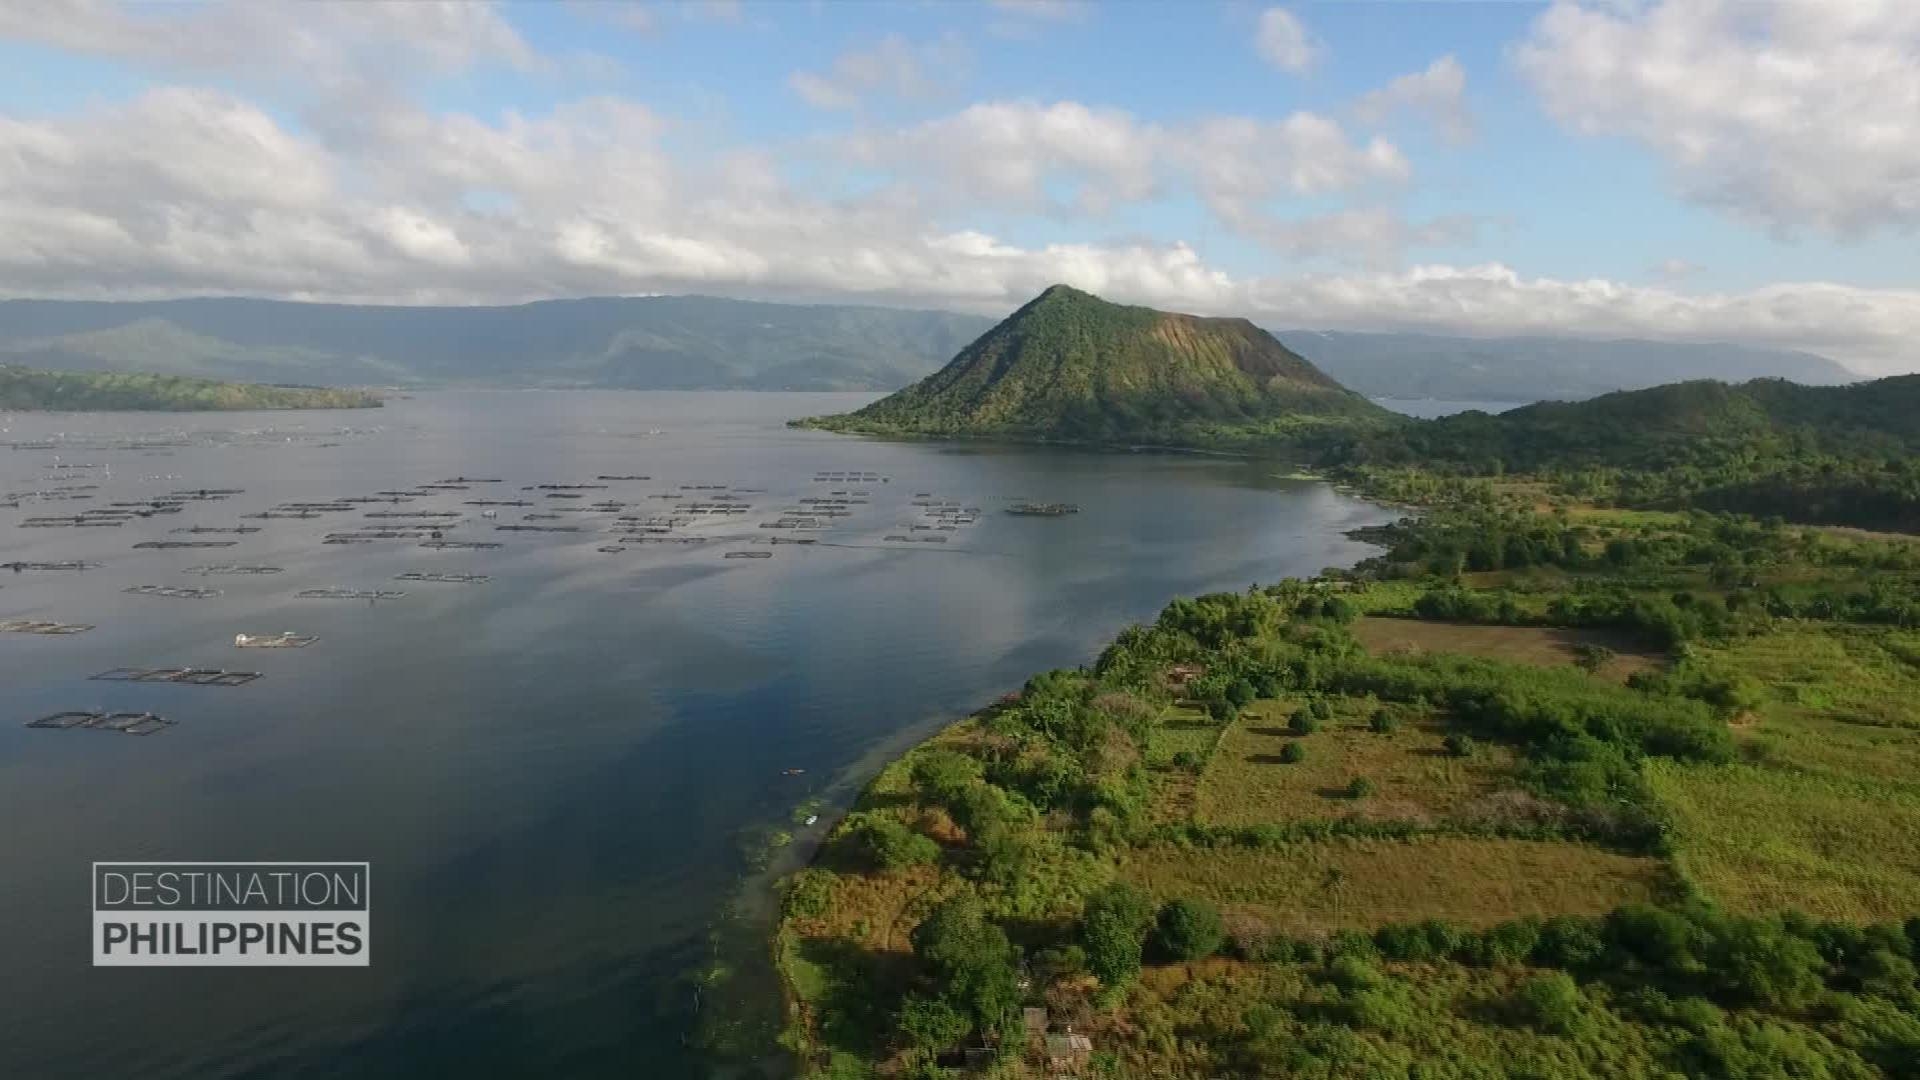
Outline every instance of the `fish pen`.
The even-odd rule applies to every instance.
[[[459,476],[437,482],[440,484],[451,485],[491,484],[503,482],[500,478],[471,478],[463,476]]]
[[[486,507],[529,507],[535,505],[531,502],[526,500],[466,500],[463,505]]]
[[[182,572],[204,576],[215,575],[264,575],[282,573],[284,568],[267,565],[219,564],[186,568]]]
[[[440,550],[482,550],[497,549],[503,547],[502,543],[494,542],[466,541],[428,540],[417,544],[421,548]]]
[[[642,475],[615,475],[601,474],[596,479],[603,481],[648,481],[652,479],[650,476]]]
[[[423,519],[456,519],[463,516],[460,512],[454,511],[409,510],[405,511],[375,511],[367,512],[364,516],[368,519],[404,519],[408,518]]]
[[[319,640],[316,635],[303,635],[290,632],[283,632],[275,635],[252,635],[241,633],[235,635],[234,644],[236,648],[304,648]]]
[[[294,519],[308,519],[317,518],[321,516],[318,512],[304,511],[284,511],[269,510],[241,515],[243,518],[265,520]]]
[[[239,541],[227,540],[218,540],[212,541],[204,540],[194,541],[167,540],[163,541],[142,541],[132,545],[134,549],[170,550],[177,549],[222,548],[235,546]]]
[[[401,590],[355,589],[331,587],[301,590],[295,594],[297,598],[312,599],[387,600],[404,597],[406,593]]]
[[[23,633],[45,635],[65,635],[81,633],[93,629],[93,624],[69,624],[50,621],[22,619],[9,619],[0,622],[0,632]]]
[[[60,730],[98,730],[138,736],[149,735],[175,725],[174,721],[150,712],[67,711],[53,714],[27,723],[26,727]]]
[[[557,491],[564,492],[569,491],[602,490],[606,489],[607,484],[593,483],[571,484],[548,483],[524,486],[521,490],[534,490],[552,492]]]
[[[616,543],[624,545],[661,544],[696,544],[708,542],[710,538],[701,536],[630,535],[622,535]]]
[[[515,524],[501,524],[494,527],[498,531],[539,532],[567,532],[576,533],[582,531],[581,526],[571,525],[537,525]]]
[[[203,686],[236,687],[255,681],[263,677],[261,673],[257,672],[194,668],[154,668],[120,667],[89,676],[91,680],[106,681],[158,682]]]
[[[66,561],[17,561],[0,564],[0,569],[9,570],[15,573],[27,571],[80,571],[98,569],[102,563],[80,560],[68,560]]]
[[[729,559],[767,559],[772,557],[773,553],[769,551],[734,551],[725,553],[724,558]]]
[[[1055,517],[1079,513],[1078,505],[1063,503],[1036,503],[1020,502],[1006,508],[1005,512],[1011,515]]]
[[[121,591],[128,594],[169,597],[176,598],[205,599],[221,595],[221,590],[210,588],[154,585],[141,585],[127,588]]]
[[[217,527],[213,526],[193,526],[171,529],[169,533],[182,534],[228,534],[239,535],[257,533],[262,531],[260,527],[244,526]]]
[[[218,501],[226,499],[234,495],[243,494],[245,489],[191,489],[172,492],[162,498],[170,500],[201,501]]]
[[[426,582],[472,584],[487,583],[490,579],[489,575],[469,573],[442,573],[413,571],[396,574],[394,580]]]

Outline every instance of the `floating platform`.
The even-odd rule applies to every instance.
[[[524,486],[521,490],[560,491],[604,490],[607,485],[603,484],[565,484],[549,483]]]
[[[211,548],[221,548],[234,546],[239,542],[230,540],[210,541],[188,541],[168,540],[166,541],[144,541],[133,544],[134,549],[157,549],[161,550]]]
[[[537,525],[515,524],[502,524],[494,526],[497,531],[546,532],[582,532],[581,526],[569,525]]]
[[[774,553],[767,551],[734,551],[725,553],[724,558],[731,559],[767,559],[772,557]]]
[[[417,545],[417,547],[440,550],[481,550],[501,548],[503,545],[497,542],[458,541],[440,540],[426,540]]]
[[[650,476],[634,474],[630,475],[619,475],[601,474],[596,479],[603,481],[648,481],[652,479]]]
[[[306,511],[283,511],[270,510],[241,515],[243,518],[268,520],[283,519],[307,519],[316,518],[321,516],[318,512]]]
[[[262,531],[260,527],[244,526],[221,527],[205,526],[193,526],[168,530],[172,533],[181,534],[250,534]]]
[[[18,561],[0,564],[0,569],[9,570],[17,573],[25,571],[80,571],[100,568],[101,563],[79,560],[36,562],[26,562]]]
[[[436,482],[443,485],[468,484],[489,484],[503,482],[498,478],[470,478],[463,475]]]
[[[0,622],[0,632],[24,633],[46,635],[65,635],[81,633],[93,629],[92,624],[68,624],[50,621],[22,619],[9,619]]]
[[[284,568],[267,565],[216,564],[212,565],[187,568],[183,572],[205,576],[212,575],[262,575],[282,573]]]
[[[149,712],[68,711],[54,714],[26,723],[27,727],[61,730],[99,730],[139,736],[149,735],[174,725],[176,722]]]
[[[234,645],[238,648],[305,648],[320,639],[315,635],[303,635],[290,632],[283,632],[275,635],[250,635],[243,633],[235,634]]]
[[[1079,513],[1078,505],[1062,503],[1033,503],[1021,502],[1005,508],[1006,513],[1018,516],[1037,516],[1054,517]]]
[[[199,599],[211,598],[221,594],[221,590],[210,588],[152,585],[142,585],[127,588],[122,591],[129,594]]]
[[[440,573],[415,571],[396,574],[394,580],[446,583],[477,584],[490,582],[490,575],[467,573]]]
[[[406,593],[400,590],[330,588],[300,590],[295,594],[298,598],[319,599],[385,600],[404,597]]]
[[[529,507],[535,505],[531,501],[523,500],[466,500],[463,505],[486,507]]]
[[[89,679],[105,681],[161,682],[205,686],[234,687],[244,685],[262,677],[260,672],[230,671],[222,669],[186,668],[152,668],[122,667],[95,674]]]
[[[368,519],[457,519],[463,516],[460,512],[454,511],[410,510],[406,511],[368,511],[364,516]]]

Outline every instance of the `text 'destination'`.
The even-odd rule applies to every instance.
[[[101,862],[92,864],[94,966],[368,966],[370,962],[370,868],[366,862]]]

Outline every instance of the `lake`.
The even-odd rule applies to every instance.
[[[1106,639],[1176,597],[1350,564],[1373,550],[1342,535],[1393,513],[1253,464],[1221,459],[882,442],[785,428],[786,419],[863,405],[872,395],[443,391],[394,401],[384,410],[282,414],[10,415],[0,433],[0,494],[25,497],[0,513],[0,562],[86,560],[94,569],[0,571],[0,615],[95,625],[77,636],[0,633],[0,1077],[697,1076],[703,1063],[684,1045],[695,1002],[682,973],[703,961],[709,925],[743,879],[737,839],[824,792],[841,798],[889,752],[1048,668],[1089,662]],[[88,964],[91,860],[370,860],[373,964],[367,969],[95,969]],[[244,489],[113,528],[24,528],[21,522],[191,489]],[[149,709],[177,722],[147,738],[23,725],[61,709]],[[245,668],[264,677],[236,688],[89,680],[116,666]],[[248,518],[273,506],[403,490],[460,476],[501,481],[299,518]],[[497,550],[428,549],[409,538],[326,545],[324,536],[428,523]],[[671,534],[708,538],[697,544],[623,543],[617,518],[677,515]],[[235,633],[318,634],[306,649],[235,649]],[[299,589],[404,589],[387,602],[295,598]],[[759,528],[825,507],[845,510],[823,531]],[[1077,503],[1079,514],[1040,518],[1003,512],[1019,500]],[[395,581],[404,572],[488,574],[486,583]],[[209,564],[275,565],[274,575],[190,574]],[[236,540],[233,547],[150,551],[135,542]],[[215,588],[216,596],[128,595],[136,586]],[[582,532],[499,531],[532,515]],[[744,514],[683,514],[694,501],[750,506]],[[471,500],[532,502],[483,519]],[[368,513],[458,513],[459,518],[368,518]],[[606,484],[565,492],[537,484]]]

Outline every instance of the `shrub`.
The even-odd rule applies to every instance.
[[[968,1017],[945,1000],[912,995],[903,1004],[899,1019],[899,1028],[913,1047],[928,1051],[941,1051],[958,1044],[968,1033],[972,1026]]]
[[[837,876],[822,867],[809,867],[793,875],[788,881],[783,898],[783,912],[790,917],[807,918],[818,917],[827,911],[831,901],[833,886]]]
[[[1218,952],[1225,940],[1225,929],[1219,912],[1213,905],[1200,900],[1176,899],[1163,906],[1158,915],[1155,932],[1155,944],[1161,955],[1176,961],[1191,961],[1201,959]]]
[[[1516,1019],[1526,1025],[1550,1034],[1570,1035],[1584,1029],[1587,1023],[1585,998],[1579,987],[1572,978],[1563,973],[1554,973],[1529,979],[1518,987],[1511,1002]]]
[[[1392,708],[1383,706],[1375,711],[1369,719],[1369,730],[1377,734],[1391,734],[1400,727],[1400,717]]]
[[[1446,752],[1451,756],[1459,758],[1471,757],[1475,753],[1476,745],[1471,736],[1460,732],[1448,733],[1443,742]]]
[[[1237,679],[1228,686],[1225,694],[1226,700],[1236,708],[1243,708],[1252,703],[1256,699],[1257,695],[1254,685],[1246,678]]]
[[[1294,764],[1299,763],[1304,760],[1306,755],[1304,745],[1296,741],[1289,741],[1281,748],[1280,759],[1283,763]]]
[[[1347,785],[1344,792],[1347,798],[1354,799],[1360,799],[1370,796],[1375,793],[1375,785],[1365,777],[1354,777]]]
[[[1311,734],[1318,730],[1320,725],[1318,718],[1308,709],[1303,708],[1295,710],[1289,719],[1289,730],[1296,735],[1306,735]]]
[[[1145,938],[1155,919],[1155,910],[1147,895],[1134,886],[1117,882],[1092,894],[1084,903],[1082,929],[1089,969],[1107,986],[1123,985],[1138,974]]]
[[[876,869],[892,871],[935,862],[940,858],[940,847],[931,839],[890,818],[871,816],[857,824],[848,834],[848,838],[860,861]]]
[[[1583,643],[1574,647],[1574,663],[1583,670],[1596,675],[1615,659],[1617,654],[1607,647],[1590,643]]]

